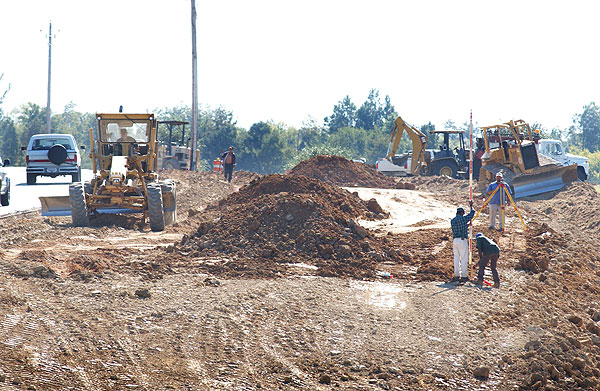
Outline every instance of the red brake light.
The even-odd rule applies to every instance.
[[[404,167],[406,170],[407,168],[407,162],[405,162]]]
[[[29,163],[29,157],[30,156],[26,155],[26,163]]]
[[[77,154],[74,154],[74,162],[77,163]]]

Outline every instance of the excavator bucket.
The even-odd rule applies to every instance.
[[[521,198],[558,190],[562,188],[567,184],[578,180],[577,164],[569,166],[543,166],[539,167],[531,173],[519,175],[514,177],[512,182],[515,198]]]
[[[42,216],[71,216],[71,204],[69,196],[50,196],[48,197],[39,197],[41,204]]]

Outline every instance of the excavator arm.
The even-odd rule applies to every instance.
[[[417,129],[405,123],[403,119],[398,116],[394,122],[394,125],[391,134],[389,147],[385,159],[390,160],[396,153],[404,130],[412,140],[412,151],[410,172],[415,175],[423,165],[424,161],[425,146],[426,146],[428,139],[426,135]]]

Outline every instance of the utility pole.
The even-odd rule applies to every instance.
[[[196,171],[197,161],[197,141],[198,99],[197,95],[198,91],[197,80],[197,62],[196,39],[196,13],[195,0],[191,0],[191,14],[192,36],[192,110],[192,124],[191,145],[192,153],[191,151],[190,171]]]
[[[51,60],[52,38],[52,24],[50,21],[49,25],[48,42],[49,49],[48,60],[48,80],[47,95],[46,118],[46,127],[47,133],[52,133],[51,128],[51,110],[50,106],[51,102]]]

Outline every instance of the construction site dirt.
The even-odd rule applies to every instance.
[[[591,184],[576,182],[557,192],[517,201],[523,224],[512,206],[506,208],[507,222],[505,232],[489,231],[486,207],[474,222],[474,232],[483,232],[500,244],[500,289],[448,283],[453,274],[452,235],[449,222],[459,205],[468,205],[469,181],[440,177],[381,178],[370,166],[324,155],[301,163],[287,175],[260,175],[236,171],[230,184],[214,173],[181,171],[164,173],[177,183],[178,223],[154,233],[138,217],[118,216],[92,218],[91,227],[73,227],[69,217],[42,217],[37,211],[0,219],[0,390],[348,390],[595,390],[600,388],[600,250],[600,198]],[[474,251],[469,273],[475,279],[477,255]],[[483,204],[482,196],[476,193],[474,206],[477,211]],[[333,174],[322,175],[330,160]]]

